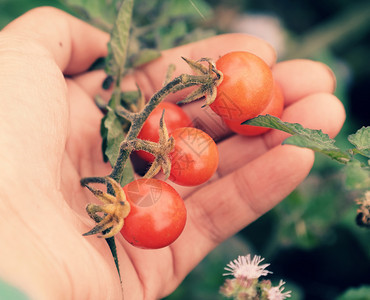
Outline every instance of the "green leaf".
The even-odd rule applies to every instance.
[[[120,8],[111,33],[111,38],[108,44],[108,54],[106,62],[106,73],[114,77],[119,82],[123,74],[125,69],[125,65],[126,61],[129,42],[131,25],[132,15],[134,0],[124,0]]]
[[[348,163],[344,169],[346,176],[346,185],[348,189],[355,190],[365,189],[370,189],[370,167],[368,166],[363,166],[360,162],[356,160],[353,160]]]
[[[363,286],[355,288],[351,288],[346,291],[336,299],[339,300],[370,300],[370,285],[363,285]]]
[[[303,127],[299,124],[295,124],[284,122],[282,122],[279,118],[269,115],[261,115],[254,118],[248,120],[242,123],[244,125],[251,125],[255,126],[266,127],[280,130],[292,134],[296,133],[300,128],[298,127]]]
[[[348,140],[356,147],[355,152],[367,157],[370,158],[370,126],[366,126],[368,127],[363,127],[360,129],[354,134],[348,136]]]
[[[324,154],[337,161],[343,163],[345,163],[349,161],[351,157],[348,153],[343,151],[334,145],[335,140],[329,138],[328,134],[324,134],[321,130],[314,130],[305,128],[301,125],[297,123],[290,123],[281,121],[279,118],[270,115],[262,116],[262,115],[255,118],[246,121],[241,124],[248,125],[259,126],[271,128],[280,130],[288,133],[292,135],[292,136],[286,139],[282,144],[288,144],[311,149],[317,152]]]
[[[117,117],[115,113],[112,109],[108,108],[107,114],[102,118],[101,125],[101,134],[103,138],[103,153],[105,162],[109,161],[111,164],[113,166],[117,159],[118,155],[119,145],[123,141],[125,137],[123,132],[122,125],[121,121]]]
[[[103,157],[105,162],[109,161],[112,166],[114,165],[117,160],[120,149],[121,142],[125,139],[125,135],[123,129],[122,124],[120,120],[112,109],[108,108],[107,114],[102,118],[101,125],[101,135],[103,139],[102,147],[103,153]],[[134,180],[134,172],[133,167],[129,159],[125,164],[123,175],[120,183],[122,187],[123,186],[130,182]]]
[[[113,21],[117,15],[119,4],[122,0],[62,0],[60,1],[77,14],[77,16],[107,32],[111,30],[113,25]]]

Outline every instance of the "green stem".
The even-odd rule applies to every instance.
[[[102,177],[85,177],[80,180],[80,184],[83,186],[88,187],[88,184],[91,183],[97,183],[106,184],[107,182],[106,178]]]
[[[120,101],[121,91],[120,86],[116,84],[114,87],[114,89],[112,95],[112,102],[113,102],[111,107],[118,107],[116,106],[120,105]]]
[[[121,117],[131,122],[132,125],[135,121],[137,117],[138,113],[133,113],[133,112],[128,110],[122,106],[120,105],[119,104],[116,108],[116,114]]]

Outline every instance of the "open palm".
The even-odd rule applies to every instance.
[[[133,247],[119,235],[116,240],[123,284],[122,288],[110,251],[105,241],[94,236],[83,238],[82,233],[87,232],[94,225],[85,212],[85,204],[97,201],[88,191],[80,186],[79,181],[84,176],[105,176],[111,172],[110,166],[102,161],[101,142],[99,131],[101,113],[94,104],[93,97],[97,92],[108,98],[109,92],[100,89],[104,75],[102,71],[85,72],[94,60],[105,55],[108,35],[54,8],[40,8],[30,12],[11,23],[0,34],[1,119],[2,123],[0,158],[1,176],[0,236],[2,243],[0,250],[0,277],[20,288],[35,299],[122,299],[122,290],[126,299],[155,299],[163,297],[172,292],[190,271],[213,248],[269,210],[291,192],[308,174],[313,162],[313,153],[306,149],[279,145],[286,135],[273,131],[261,137],[249,138],[229,134],[214,114],[195,103],[183,107],[191,117],[202,121],[209,133],[217,140],[220,153],[220,165],[216,176],[207,184],[197,188],[177,188],[184,198],[188,212],[188,220],[184,232],[171,246],[156,250],[144,250]],[[161,58],[143,67],[125,79],[124,88],[133,90],[137,81],[147,97],[160,88],[168,63],[178,63],[177,74],[190,73],[187,65],[179,60],[181,56],[196,59],[202,57],[214,58],[234,50],[250,51],[261,57],[272,67],[275,78],[283,88],[286,104],[283,120],[300,123],[309,128],[320,128],[331,136],[336,135],[344,122],[344,110],[338,99],[331,95],[334,89],[335,81],[331,73],[324,65],[306,60],[298,60],[275,63],[275,52],[265,42],[249,36],[232,34],[220,36],[164,52]],[[177,94],[169,97],[165,101],[176,101],[181,95]]]

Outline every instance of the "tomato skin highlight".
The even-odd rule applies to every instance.
[[[226,120],[239,121],[244,121],[260,114],[266,107],[270,100],[273,87],[273,78],[272,73],[268,65],[259,57],[251,53],[243,51],[236,51],[225,54],[216,61],[216,68],[223,73],[223,80],[217,88],[217,96],[214,102],[210,106],[212,110]]]
[[[138,136],[139,139],[152,141],[153,142],[158,142],[159,138],[159,125],[163,110],[165,110],[165,115],[164,120],[169,134],[177,128],[188,126],[193,126],[190,118],[181,107],[173,103],[167,102],[161,102],[152,112],[144,123],[144,124]],[[137,154],[142,158],[148,162],[154,162],[154,157],[152,154],[145,151],[137,151]]]
[[[178,238],[185,226],[187,214],[185,205],[181,197],[172,186],[161,180],[151,178],[149,179],[138,179],[130,183],[123,187],[127,200],[131,206],[131,210],[129,214],[125,219],[121,232],[124,238],[132,245],[140,248],[149,249],[156,249],[168,246]]]
[[[268,114],[280,118],[283,112],[284,106],[284,97],[281,88],[278,83],[275,82],[272,96],[270,101],[266,108],[258,115],[264,115]],[[270,128],[254,126],[250,125],[241,125],[241,121],[232,121],[224,119],[225,124],[229,127],[232,131],[241,135],[249,136],[253,136],[260,135],[270,130]]]
[[[175,145],[174,150],[170,153],[171,165],[171,170],[169,179],[175,183],[186,186],[195,186],[203,183],[209,180],[215,172],[218,166],[219,158],[218,150],[216,144],[210,136],[200,129],[188,127],[180,128],[173,131],[172,136],[175,141]]]

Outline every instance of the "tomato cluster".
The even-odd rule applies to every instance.
[[[267,132],[268,128],[240,125],[244,121],[262,114],[268,114],[280,117],[283,111],[284,99],[280,86],[274,80],[269,66],[260,58],[253,54],[246,52],[231,52],[221,57],[216,63],[216,68],[223,73],[223,80],[217,88],[217,96],[215,100],[210,106],[216,113],[222,117],[226,125],[233,131],[239,134],[251,136]],[[183,201],[180,196],[172,186],[162,180],[152,179],[138,179],[126,185],[124,191],[131,208],[121,232],[125,239],[134,246],[145,248],[160,248],[171,244],[183,231],[186,221],[186,209]],[[169,180],[179,185],[192,186],[203,184],[211,178],[217,169],[219,157],[217,146],[211,137],[200,129],[192,127],[191,120],[179,106],[173,103],[163,102],[156,107],[145,122],[138,136],[139,139],[154,142],[159,142],[160,120],[165,109],[164,119],[169,136],[174,139],[174,147],[169,154],[171,165]],[[139,156],[150,163],[154,162],[155,156],[140,149]]]
[[[233,131],[239,134],[250,136],[262,134],[269,130],[267,128],[245,125],[241,125],[241,123],[256,116],[269,114],[278,117],[282,115],[284,104],[284,100],[282,92],[277,82],[274,81],[272,73],[268,65],[260,58],[252,53],[240,51],[231,52],[219,58],[216,63],[216,68],[223,73],[224,79],[217,89],[217,96],[215,100],[210,106],[212,110],[222,117],[226,125]]]
[[[152,178],[150,179],[138,179],[128,184],[123,188],[131,208],[129,215],[125,218],[125,222],[121,232],[124,237],[128,242],[136,247],[154,249],[164,247],[172,243],[181,234],[186,222],[186,210],[183,200],[173,187],[164,181]],[[174,140],[174,148],[169,155],[171,163],[171,170],[169,178],[174,183],[186,186],[193,186],[202,184],[209,180],[216,171],[218,164],[218,150],[216,144],[210,136],[201,130],[193,127],[190,119],[181,107],[175,104],[167,102],[162,102],[154,109],[145,122],[138,136],[140,139],[155,142],[159,141],[160,120],[164,109],[165,111],[164,119],[168,133]],[[152,163],[155,157],[149,153],[142,150],[136,152],[139,156],[148,162]]]

